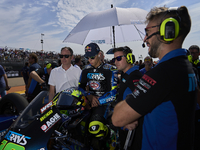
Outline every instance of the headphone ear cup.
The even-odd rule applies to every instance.
[[[162,40],[169,42],[169,41],[173,41],[178,36],[180,28],[179,29],[179,24],[177,20],[173,18],[168,18],[166,19],[161,23],[160,28],[160,35]]]
[[[134,59],[133,61],[133,57],[134,55],[132,53],[128,53],[126,56],[126,59],[127,63],[132,64],[133,64],[135,60],[135,56]]]

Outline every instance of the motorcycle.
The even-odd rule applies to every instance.
[[[86,97],[82,95],[82,93],[75,88],[71,88],[56,94],[53,100],[47,103],[45,102],[46,97],[48,97],[48,91],[43,91],[38,94],[24,110],[10,127],[1,141],[0,150],[9,150],[13,149],[20,150],[68,150],[105,149],[115,149],[117,145],[117,139],[116,134],[112,134],[111,138],[104,140],[99,144],[99,139],[92,137],[89,133],[88,128],[89,120],[91,113],[90,109],[86,109],[87,104],[86,101]]]

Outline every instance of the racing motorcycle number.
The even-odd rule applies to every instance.
[[[8,140],[3,140],[0,146],[0,149],[3,150],[25,150],[25,148],[24,147],[11,142],[6,141]]]

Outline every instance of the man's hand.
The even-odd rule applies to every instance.
[[[92,95],[88,95],[87,98],[91,103],[91,107],[98,107],[96,106],[100,105],[98,98],[98,97]]]
[[[138,121],[137,120],[133,122],[129,124],[128,124],[125,126],[124,126],[123,130],[127,129],[130,130],[134,130],[138,125]]]

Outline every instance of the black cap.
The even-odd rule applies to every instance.
[[[84,56],[86,57],[90,57],[95,56],[99,53],[100,49],[99,46],[95,43],[92,43],[88,44],[85,48],[85,55]]]

